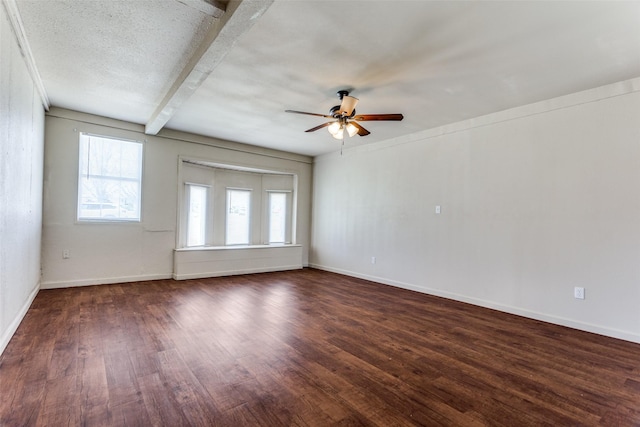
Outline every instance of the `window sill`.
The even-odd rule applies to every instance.
[[[192,247],[176,248],[175,251],[178,252],[203,251],[217,251],[236,250],[259,249],[287,248],[296,247],[301,247],[301,244],[272,244],[268,245],[240,245],[218,246],[204,246]]]
[[[112,224],[121,225],[126,225],[130,224],[139,225],[142,221],[138,219],[77,219],[73,222],[77,225],[114,225]]]

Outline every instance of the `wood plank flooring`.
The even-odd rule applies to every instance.
[[[399,426],[597,426],[640,426],[640,345],[565,328],[452,301],[316,270],[306,270],[176,282],[167,280],[41,291],[0,359],[0,426],[9,426]]]

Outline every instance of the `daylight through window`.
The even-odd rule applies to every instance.
[[[141,187],[143,144],[139,142],[105,137],[81,133],[79,145],[79,170],[77,219],[81,221],[140,221],[141,215]]]
[[[179,170],[180,193],[178,199],[178,235],[176,241],[177,248],[187,248],[219,250],[228,246],[235,250],[245,246],[290,245],[295,244],[295,234],[296,178],[293,174],[270,171],[239,170],[228,167],[208,166],[204,160],[190,161],[182,160]]]
[[[269,244],[280,243],[285,243],[286,239],[286,220],[287,206],[286,202],[287,198],[287,193],[277,192],[269,192]]]
[[[251,190],[227,189],[226,222],[226,245],[248,245],[250,242],[250,220]]]
[[[208,188],[204,186],[189,184],[187,185],[188,193],[188,199],[187,236],[187,246],[204,246],[206,241],[207,202],[207,196]]]

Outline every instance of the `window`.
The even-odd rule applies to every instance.
[[[210,163],[201,159],[195,160],[180,159],[178,175],[181,189],[178,201],[178,232],[176,240],[177,248],[200,247],[221,249],[226,246],[253,246],[294,244],[296,240],[295,227],[296,185],[297,181],[295,174],[272,171],[246,169],[241,170]]]
[[[207,196],[208,188],[204,186],[191,184],[187,184],[188,209],[187,222],[187,246],[204,246],[206,241],[207,204]]]
[[[287,199],[287,193],[279,192],[269,192],[269,210],[268,214],[269,232],[269,244],[281,243],[285,243],[286,239]]]
[[[79,173],[77,219],[81,221],[140,221],[141,215],[141,188],[143,144],[139,142],[105,137],[81,133],[79,145]]]
[[[251,190],[227,189],[226,220],[226,245],[246,245],[250,244],[250,218]]]

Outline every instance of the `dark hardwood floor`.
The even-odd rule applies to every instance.
[[[381,426],[439,425],[456,426],[574,426],[579,425],[640,426],[640,345],[565,328],[452,301],[330,273],[307,269],[296,271],[176,282],[169,280],[41,291],[0,359],[0,426],[184,426],[289,426],[374,425]]]

